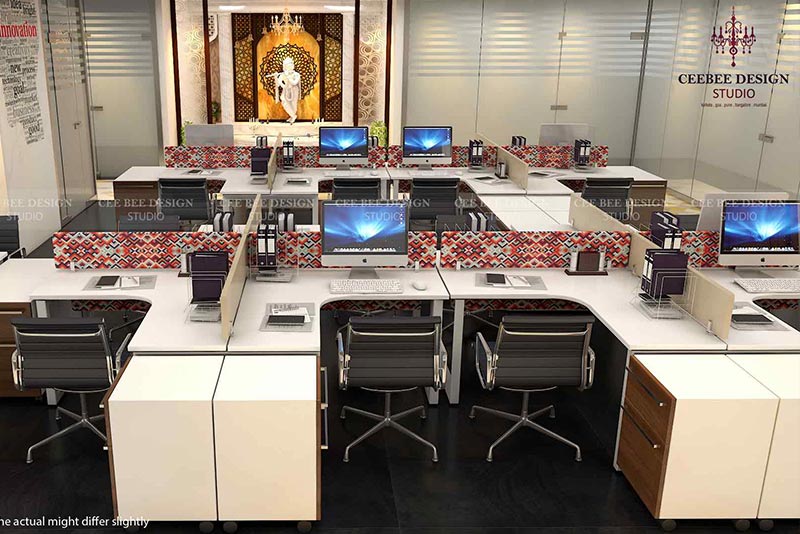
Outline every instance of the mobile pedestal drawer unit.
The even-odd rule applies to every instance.
[[[617,464],[655,518],[661,520],[664,529],[673,529],[677,519],[729,519],[746,521],[757,516],[778,401],[776,396],[724,355],[677,354],[632,355],[627,372],[617,453]]]

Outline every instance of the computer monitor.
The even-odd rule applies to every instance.
[[[354,267],[400,267],[408,265],[408,205],[404,202],[382,201],[346,202],[324,202],[322,212],[322,262],[323,266]]]
[[[575,139],[583,139],[592,140],[592,129],[588,124],[580,123],[546,123],[540,125],[539,141],[539,145],[546,146],[557,146],[561,145],[574,146]]]
[[[369,132],[367,127],[319,127],[319,159],[321,164],[335,164],[338,168],[349,169],[350,165],[359,164],[368,164],[369,148],[368,144]]]
[[[800,265],[800,201],[767,201],[727,201],[723,203],[719,252],[719,264],[729,266],[793,266]]]
[[[429,167],[433,164],[452,164],[452,127],[404,127],[402,140],[403,154],[403,164],[417,164],[423,167]]]
[[[191,146],[234,146],[234,128],[232,124],[199,124],[197,125],[186,125],[185,129],[186,145]]]
[[[696,228],[699,231],[712,231],[716,232],[720,231],[720,227],[723,205],[725,201],[735,201],[739,200],[752,201],[785,200],[789,200],[789,195],[784,192],[741,192],[737,193],[727,192],[721,192],[719,193],[710,193],[706,194],[702,202],[701,209]]]

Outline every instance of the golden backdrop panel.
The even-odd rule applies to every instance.
[[[312,120],[320,117],[320,46],[315,37],[305,31],[287,35],[271,32],[263,36],[258,43],[256,51],[256,63],[258,82],[258,115],[260,119],[285,120],[289,118],[281,104],[276,89],[275,78],[268,75],[282,71],[284,58],[290,57],[294,60],[295,70],[301,74],[301,93],[298,108],[298,120]]]

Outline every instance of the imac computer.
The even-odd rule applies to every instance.
[[[362,202],[324,202],[322,210],[322,266],[341,267],[353,267],[349,278],[358,279],[378,278],[373,267],[400,267],[408,265],[408,231],[409,223],[407,203],[393,201],[366,201]]]
[[[546,123],[540,125],[539,142],[538,144],[544,146],[558,146],[562,145],[573,146],[577,139],[583,139],[592,140],[592,129],[588,124],[580,123]]]
[[[333,164],[337,166],[337,170],[348,171],[353,164],[369,164],[369,132],[367,127],[319,127],[319,159],[321,164]]]
[[[231,124],[198,124],[196,125],[186,125],[185,132],[186,142],[187,146],[234,146],[234,126]]]
[[[716,232],[720,231],[720,226],[722,214],[722,209],[725,201],[758,201],[789,200],[789,195],[784,192],[722,192],[718,193],[709,193],[705,195],[700,207],[701,209],[696,228],[699,231],[712,231]]]
[[[421,169],[430,169],[432,164],[452,165],[452,127],[404,127],[402,140],[403,164],[418,164]]]
[[[800,266],[800,202],[782,200],[778,201],[770,200],[752,201],[738,200],[724,202],[722,209],[721,230],[719,250],[719,264],[729,266],[755,267],[778,266]]]

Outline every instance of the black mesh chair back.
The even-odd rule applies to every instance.
[[[456,215],[457,211],[458,189],[460,180],[457,176],[453,178],[416,178],[412,180],[412,184],[410,208],[410,216],[412,220],[419,219],[430,220],[435,219],[439,216]]]
[[[618,220],[628,220],[628,207],[631,187],[633,182],[633,178],[587,178],[585,186],[581,197]]]
[[[113,380],[113,358],[103,319],[92,318],[68,319],[33,318],[21,318],[10,321],[15,330],[17,349],[21,365],[18,371],[20,385],[26,389],[41,388],[51,388],[68,391],[94,391],[107,389]]]
[[[130,214],[119,219],[118,224],[118,231],[125,232],[159,232],[180,231],[181,227],[179,215],[162,215],[153,220],[148,220],[136,217],[136,214]]]
[[[555,386],[566,386],[585,387],[587,379],[587,357],[594,316],[587,314],[535,314],[531,315],[507,315],[501,322],[494,350],[494,369],[487,376],[494,386],[514,388],[547,388]]]
[[[210,202],[206,179],[159,179],[159,198],[161,209],[161,214],[165,216],[177,216],[180,220],[189,221],[207,221],[210,217]]]
[[[9,256],[21,250],[20,246],[19,225],[18,215],[5,215],[0,217],[0,252],[5,252],[9,254]]]
[[[334,178],[333,182],[332,197],[333,200],[347,200],[351,201],[372,200],[381,200],[381,186],[380,179],[376,178]]]
[[[346,342],[346,385],[379,389],[385,388],[439,387],[441,382],[440,353],[441,319],[437,317],[402,318],[398,317],[366,317],[362,318],[351,318],[347,331]]]

